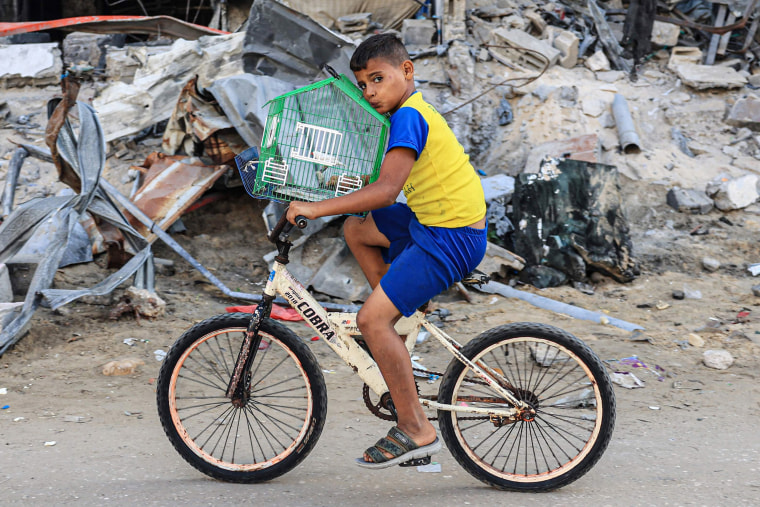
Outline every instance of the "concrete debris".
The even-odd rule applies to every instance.
[[[436,27],[432,19],[405,19],[402,24],[401,35],[405,45],[412,51],[420,47],[428,47],[434,44],[437,33]]]
[[[364,33],[369,29],[372,18],[372,12],[363,12],[359,13],[350,14],[338,17],[335,23],[337,29],[342,33],[346,34],[359,32],[360,33]]]
[[[730,352],[722,349],[716,350],[706,350],[703,354],[703,361],[706,367],[721,370],[728,369],[734,362],[734,358]]]
[[[536,38],[521,30],[500,28],[492,32],[494,46],[489,49],[493,58],[509,66],[514,66],[529,71],[540,71],[555,64],[559,59],[561,52],[545,41]],[[515,48],[524,48],[530,50],[517,49]]]
[[[651,44],[661,47],[672,48],[677,46],[681,30],[679,26],[672,24],[659,21],[654,21],[651,39]]]
[[[63,72],[63,63],[61,57],[61,52],[57,43],[40,43],[38,44],[8,45],[0,45],[0,62],[4,62],[0,68],[0,86],[5,88],[14,87],[21,87],[29,85],[38,86],[45,86],[58,83]]]
[[[586,67],[595,72],[611,71],[611,65],[609,60],[602,50],[598,50],[590,57],[584,60],[584,64]]]
[[[137,69],[132,83],[114,82],[107,86],[92,102],[97,111],[104,131],[106,142],[135,133],[160,121],[169,119],[182,89],[193,76],[197,76],[198,87],[205,88],[210,86],[215,80],[243,72],[241,56],[244,34],[240,33],[221,36],[203,37],[196,41],[176,40],[168,51],[148,56],[145,65]]]
[[[697,214],[705,214],[712,210],[714,205],[712,199],[710,199],[704,191],[693,189],[683,189],[675,186],[668,191],[666,199],[668,205],[680,212],[687,212]]]
[[[708,183],[706,190],[707,195],[713,199],[716,208],[723,211],[727,211],[745,208],[757,201],[760,197],[757,187],[758,180],[758,176],[754,174],[748,174],[735,178],[724,174],[717,177]]]
[[[682,81],[686,85],[699,90],[718,88],[732,89],[744,87],[747,83],[747,78],[730,67],[720,67],[707,65],[689,64],[680,64],[675,66],[675,72]]]
[[[760,97],[754,94],[749,94],[738,99],[731,108],[725,122],[730,125],[749,128],[756,131],[760,131]]]
[[[703,52],[697,47],[688,47],[676,46],[671,49],[671,54],[668,63],[668,68],[673,71],[681,64],[700,64],[703,60]]]

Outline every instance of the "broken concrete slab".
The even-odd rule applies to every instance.
[[[748,174],[736,178],[732,178],[726,174],[722,174],[710,181],[706,188],[706,192],[713,200],[716,208],[725,211],[740,209],[744,208],[756,202],[760,197],[757,187],[758,181],[758,176],[754,174]]]
[[[515,181],[514,177],[508,176],[504,174],[498,174],[496,175],[482,179],[481,182],[484,191],[486,203],[488,204],[497,199],[503,199],[505,202],[509,202],[514,191]]]
[[[65,36],[62,44],[63,52],[63,62],[69,67],[75,65],[86,65],[94,69],[103,70],[106,66],[106,56],[109,47],[119,47],[124,45],[126,40],[126,34],[95,34],[83,32],[72,32]]]
[[[675,66],[674,71],[683,82],[686,85],[699,90],[715,88],[723,88],[728,89],[741,88],[747,84],[747,78],[742,75],[730,67],[719,67],[707,65],[689,64],[680,64]]]
[[[242,50],[245,33],[203,37],[195,41],[177,40],[167,52],[148,56],[145,66],[138,68],[132,83],[115,82],[106,87],[93,101],[103,126],[106,142],[135,133],[145,128],[170,117],[182,89],[190,78],[197,74],[198,87],[207,88],[217,79],[242,73]]]
[[[432,19],[405,19],[402,24],[401,34],[404,44],[412,50],[417,47],[428,47],[433,44],[436,37],[437,31],[436,27]]]
[[[507,65],[514,65],[530,71],[540,71],[555,64],[559,59],[561,52],[545,41],[536,38],[521,30],[499,28],[491,33],[494,45],[506,45],[511,47],[495,47],[489,48],[490,54],[497,60]],[[529,49],[543,56],[543,58],[532,53],[515,49],[511,46]]]
[[[750,94],[738,99],[731,108],[725,121],[727,124],[742,127],[747,127],[754,130],[760,130],[760,97],[754,94]]]
[[[29,85],[36,86],[44,86],[59,83],[63,68],[63,64],[58,43],[40,43],[36,44],[26,44],[0,45],[0,85],[6,88],[11,87],[20,87]]]
[[[679,187],[674,187],[668,191],[666,198],[667,204],[679,212],[689,212],[695,214],[705,214],[712,210],[713,206],[713,202],[704,191],[696,189],[683,189]]]
[[[146,65],[148,57],[157,54],[163,53],[171,49],[170,42],[165,45],[137,46],[117,47],[107,46],[105,49],[105,73],[107,81],[120,81],[130,84],[133,80],[138,69]]]
[[[335,22],[336,28],[342,33],[357,33],[361,34],[366,32],[369,28],[372,20],[372,12],[362,12],[360,13],[354,13],[338,17]]]
[[[595,163],[599,161],[599,154],[600,146],[598,134],[587,134],[562,140],[548,142],[537,146],[532,149],[528,157],[524,170],[527,172],[536,172],[544,159],[548,157],[552,158],[559,157]]]

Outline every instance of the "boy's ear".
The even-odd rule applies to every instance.
[[[405,60],[401,65],[405,78],[409,80],[409,79],[413,79],[414,73],[414,65],[412,61],[410,60]]]

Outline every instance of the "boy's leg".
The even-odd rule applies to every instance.
[[[388,266],[382,257],[381,248],[387,248],[391,245],[389,239],[379,231],[370,213],[365,217],[349,216],[344,223],[344,237],[352,253],[358,262],[372,289],[378,286],[380,280],[387,270]]]
[[[408,435],[417,445],[422,446],[432,443],[436,437],[436,430],[427,418],[419,401],[409,353],[403,341],[393,326],[401,314],[385,293],[378,283],[374,290],[360,310],[357,316],[357,324],[387,384],[397,412],[399,429]],[[370,461],[370,457],[365,454],[364,459]]]

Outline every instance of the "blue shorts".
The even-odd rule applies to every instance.
[[[378,229],[390,242],[390,247],[383,250],[383,259],[391,265],[379,283],[391,301],[404,316],[410,316],[423,304],[463,278],[478,266],[485,254],[487,243],[487,227],[481,230],[470,227],[451,228],[424,226],[418,222],[415,215],[406,204],[398,203],[370,212]]]

